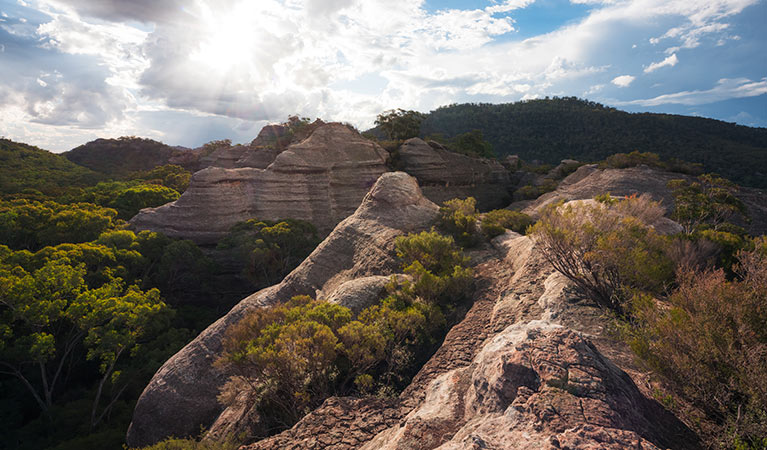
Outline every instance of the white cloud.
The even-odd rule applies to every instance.
[[[514,11],[530,6],[535,0],[498,0],[483,8],[427,11],[424,0],[392,0],[385,2],[362,0],[198,0],[190,2],[146,0],[127,2],[120,0],[37,0],[36,4],[51,18],[41,25],[9,24],[11,30],[69,61],[90,61],[92,70],[101,74],[78,79],[66,72],[63,78],[38,77],[46,86],[37,83],[39,65],[21,81],[4,80],[0,84],[17,90],[26,120],[78,127],[97,127],[100,122],[107,130],[130,129],[130,121],[138,114],[170,112],[232,120],[241,129],[263,120],[280,120],[293,113],[353,122],[362,128],[370,125],[377,112],[392,107],[427,110],[442,104],[465,101],[510,101],[554,95],[597,95],[611,84],[628,89],[621,93],[637,99],[635,77],[623,74],[638,71],[631,58],[647,57],[646,48],[631,43],[649,42],[665,46],[668,58],[645,67],[645,74],[677,63],[678,49],[712,46],[735,38],[729,19],[759,0],[713,0],[705,3],[688,0],[570,0],[590,7],[585,14],[553,31],[522,40],[514,34]],[[376,78],[375,89],[355,89],[351,86],[373,73]],[[68,108],[55,102],[54,96],[74,100]],[[76,101],[78,92],[97,106]],[[664,86],[674,86],[673,80],[664,80]]]
[[[735,98],[752,97],[767,94],[767,78],[763,78],[756,82],[746,78],[739,78],[737,79],[720,79],[713,88],[706,90],[702,90],[682,91],[674,93],[661,95],[653,98],[636,100],[615,103],[621,105],[630,105],[653,106],[668,104],[699,105],[711,103],[723,100]]]
[[[674,67],[678,63],[678,59],[675,52],[661,62],[656,62],[652,63],[644,69],[644,73],[650,73],[660,68],[668,66]]]
[[[635,77],[630,75],[622,75],[616,77],[612,79],[611,83],[619,87],[624,88],[630,86],[630,85],[635,79]]]

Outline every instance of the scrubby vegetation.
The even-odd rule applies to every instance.
[[[472,196],[465,199],[454,199],[444,202],[441,208],[438,223],[440,230],[452,236],[457,243],[463,247],[473,247],[484,239],[489,239],[501,234],[507,229],[520,233],[525,233],[527,228],[534,222],[527,214],[504,209],[494,210],[481,214],[476,208],[476,201]]]
[[[228,330],[224,343],[224,353],[217,363],[222,369],[230,371],[232,377],[223,389],[219,400],[231,405],[242,390],[250,390],[262,421],[261,426],[267,435],[288,427],[330,395],[362,395],[374,393],[388,396],[400,391],[433,352],[450,324],[456,320],[460,306],[470,294],[473,281],[471,269],[466,267],[468,261],[450,238],[432,231],[397,238],[396,246],[403,270],[412,278],[399,284],[394,277],[387,287],[387,295],[377,303],[364,309],[355,317],[349,308],[304,296],[295,297],[286,303],[254,311]]]
[[[674,235],[659,235],[651,225],[664,213],[659,204],[646,197],[616,198],[606,195],[578,204],[555,205],[545,211],[531,231],[544,255],[558,271],[570,279],[584,296],[594,300],[615,317],[617,327],[638,357],[668,387],[663,402],[697,431],[711,448],[763,449],[767,421],[767,337],[764,326],[767,320],[767,243],[763,237],[754,239],[727,221],[743,214],[743,208],[732,195],[734,186],[716,177],[703,175],[699,182],[673,181],[676,208],[672,214],[684,227]]]
[[[506,229],[519,233],[525,233],[528,227],[533,224],[533,219],[526,214],[510,210],[502,209],[490,211],[482,215],[480,228],[483,234],[488,238],[494,237],[504,233]]]

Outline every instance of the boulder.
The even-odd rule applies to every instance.
[[[386,163],[387,153],[379,146],[338,122],[318,125],[307,138],[291,145],[285,150],[275,155],[274,160],[264,169],[250,167],[236,168],[208,167],[195,173],[186,192],[176,201],[159,207],[144,209],[129,222],[132,229],[158,231],[172,237],[190,239],[200,244],[212,244],[224,236],[231,226],[238,222],[253,218],[272,220],[287,218],[308,220],[326,235],[339,222],[354,212],[365,194],[379,176],[387,170]],[[254,154],[248,155],[227,148],[226,152],[234,152],[232,158],[255,158]]]
[[[418,179],[425,196],[437,204],[453,198],[465,198],[471,196],[476,198],[480,209],[486,210],[505,207],[510,199],[510,190],[511,183],[508,170],[497,160],[471,157],[449,151],[437,143],[428,143],[418,138],[413,138],[404,142],[398,150],[400,168]]]
[[[169,436],[183,436],[196,435],[202,426],[212,431],[217,429],[214,423],[220,415],[225,426],[231,429],[233,417],[249,416],[247,410],[224,412],[216,397],[227,378],[211,365],[221,352],[221,339],[227,328],[255,308],[286,301],[296,295],[317,295],[323,292],[332,293],[351,280],[376,276],[389,276],[399,269],[394,250],[394,238],[399,235],[427,229],[438,214],[438,207],[423,196],[415,179],[401,172],[383,174],[364,198],[354,214],[342,221],[308,258],[279,284],[262,290],[244,299],[227,314],[210,326],[163,365],[154,376],[138,400],[127,436],[128,445],[133,447],[149,445]]]

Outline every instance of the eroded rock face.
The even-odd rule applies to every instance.
[[[405,233],[420,231],[427,228],[438,214],[438,207],[423,196],[415,179],[402,172],[391,172],[381,176],[354,213],[339,224],[308,258],[279,284],[260,291],[244,299],[226,315],[210,326],[162,366],[145,389],[137,404],[127,438],[129,446],[142,446],[154,443],[166,437],[196,435],[201,426],[214,430],[217,417],[223,417],[220,426],[232,430],[243,429],[232,423],[239,417],[248,417],[248,410],[223,412],[216,398],[226,378],[211,365],[221,352],[221,340],[225,330],[252,309],[285,301],[296,295],[309,295],[316,296],[320,293],[331,293],[351,280],[377,276],[388,276],[396,272],[398,267],[394,253],[394,237]]]
[[[305,139],[274,155],[273,161],[264,169],[256,168],[271,158],[274,152],[260,153],[265,149],[258,149],[248,154],[245,146],[226,149],[231,159],[219,159],[223,165],[234,166],[246,163],[258,166],[235,168],[209,167],[195,173],[186,192],[177,201],[155,208],[144,209],[129,222],[134,229],[158,231],[173,237],[191,239],[201,244],[211,244],[219,239],[237,222],[255,217],[266,220],[289,218],[308,220],[323,233],[328,233],[337,224],[352,213],[378,177],[387,170],[385,162],[388,155],[381,147],[341,124],[332,123],[320,125]],[[251,161],[260,157],[264,161]]]
[[[658,448],[643,436],[652,435],[657,428],[653,404],[642,395],[628,376],[603,357],[593,344],[571,330],[542,321],[509,326],[486,344],[471,366],[446,373],[433,382],[423,403],[394,428],[381,434],[363,448],[370,449],[397,449],[414,448],[466,449],[480,443],[486,448],[509,448],[528,449],[559,448],[563,441],[597,444],[599,436],[609,436],[601,448],[625,448],[618,443],[631,443],[635,448],[652,449]]]
[[[439,144],[432,142],[428,143],[418,138],[413,138],[406,141],[398,150],[399,154],[401,169],[417,178],[425,196],[439,205],[447,200],[472,196],[477,199],[480,209],[485,210],[501,208],[507,205],[510,199],[510,181],[509,172],[499,161],[481,158],[474,158],[448,151]]]
[[[411,449],[554,449],[558,448],[615,450],[629,448],[652,450],[659,448],[700,448],[696,438],[682,423],[639,389],[633,380],[643,376],[631,367],[633,359],[623,344],[602,333],[605,325],[604,315],[599,309],[574,295],[570,282],[547,263],[530,237],[508,232],[492,240],[493,247],[472,251],[477,289],[472,307],[461,322],[451,329],[440,348],[419,372],[395,403],[370,411],[365,415],[355,414],[353,405],[345,411],[354,420],[339,420],[337,407],[333,412],[321,407],[286,432],[246,447],[250,450],[273,448],[350,450]],[[367,420],[377,425],[367,430],[359,425]],[[354,433],[354,441],[343,440],[347,433]],[[381,430],[379,425],[384,421],[391,423]],[[339,404],[334,398],[325,403]]]

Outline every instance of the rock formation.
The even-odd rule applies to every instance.
[[[432,141],[428,143],[418,138],[413,138],[404,142],[397,152],[399,160],[397,163],[400,169],[417,178],[423,192],[426,197],[438,204],[453,198],[465,198],[471,196],[477,198],[479,209],[486,210],[505,207],[510,200],[510,192],[511,184],[508,171],[499,161],[482,158],[474,158],[449,151],[438,143]]]
[[[452,328],[439,349],[398,398],[385,401],[378,399],[331,398],[288,431],[247,446],[247,450],[288,449],[366,449],[554,449],[558,448],[615,449],[699,448],[695,435],[649,396],[643,374],[634,368],[630,351],[603,331],[606,323],[598,307],[577,300],[567,279],[550,268],[530,238],[509,232],[492,240],[494,246],[472,251],[478,287],[472,307],[461,322]]]
[[[323,233],[328,233],[339,222],[354,212],[363,197],[380,175],[386,171],[387,153],[378,145],[365,139],[342,124],[332,123],[318,125],[307,138],[290,145],[283,151],[275,155],[274,160],[264,169],[250,167],[238,168],[209,167],[195,173],[186,192],[175,202],[156,208],[143,210],[130,221],[134,229],[145,229],[162,232],[170,236],[191,239],[203,244],[214,243],[235,223],[255,217],[266,220],[289,218],[309,220]],[[235,153],[226,165],[237,165],[239,160],[256,158],[243,150]]]
[[[219,416],[232,417],[233,411],[223,412],[216,399],[219,388],[226,379],[211,366],[221,349],[221,334],[248,311],[258,307],[286,301],[296,294],[340,298],[343,290],[349,291],[348,281],[396,273],[397,265],[394,255],[394,237],[427,228],[437,215],[438,207],[423,197],[415,179],[402,172],[395,172],[382,175],[353,214],[338,225],[307,259],[279,284],[260,291],[244,299],[227,314],[209,327],[162,366],[141,395],[135,410],[133,421],[128,432],[128,445],[133,446],[147,445],[171,435],[179,436],[196,435],[201,425],[209,428]]]

